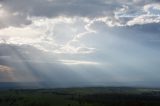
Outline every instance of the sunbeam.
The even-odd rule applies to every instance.
[[[39,87],[57,87],[92,86],[103,86],[118,85],[116,86],[131,85],[160,86],[160,85],[155,83],[159,80],[160,58],[159,53],[160,55],[160,38],[159,34],[160,30],[160,3],[156,0],[151,1],[143,0],[119,1],[115,0],[111,1],[99,0],[68,0],[70,1],[62,0],[16,0],[12,1],[6,0],[0,0],[0,76],[0,82],[14,82],[22,84],[25,83],[33,83]]]

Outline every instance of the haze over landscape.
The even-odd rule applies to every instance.
[[[154,87],[160,87],[160,7],[160,0],[0,0],[0,88],[22,86],[27,87],[38,87],[42,88],[49,87],[75,87],[98,86],[119,86]]]

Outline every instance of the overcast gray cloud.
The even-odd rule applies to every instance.
[[[87,0],[89,1],[83,0],[26,0],[2,0],[0,8],[1,8],[0,15],[3,14],[4,18],[0,20],[1,24],[1,27],[10,26],[8,25],[18,26],[31,23],[31,20],[28,20],[28,17],[46,17],[51,18],[60,16],[73,17],[75,16],[80,17],[96,18],[101,17],[108,17],[110,21],[117,22],[121,24],[134,25],[134,23],[137,24],[141,24],[149,22],[150,23],[155,22],[159,22],[159,17],[153,16],[155,17],[147,16],[145,15],[155,15],[155,14],[145,14],[145,12],[150,13],[151,10],[153,12],[155,10],[158,16],[159,12],[159,1],[153,0],[155,1],[141,0],[131,0],[133,1],[125,0],[116,1],[118,0],[111,1],[101,0]]]

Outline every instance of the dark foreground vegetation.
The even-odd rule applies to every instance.
[[[109,88],[102,87],[104,88],[77,88],[57,89],[49,89],[29,90],[1,90],[0,93],[0,106],[160,106],[160,91],[159,89],[155,89],[135,88],[127,88],[121,87],[117,88],[107,87]]]

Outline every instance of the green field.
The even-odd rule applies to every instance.
[[[160,106],[160,90],[158,89],[154,89],[136,88],[132,88],[116,87],[118,88],[109,87],[105,88],[105,87],[100,88],[96,87],[98,88],[76,88],[46,89],[24,90],[1,90],[0,93],[0,106]]]

